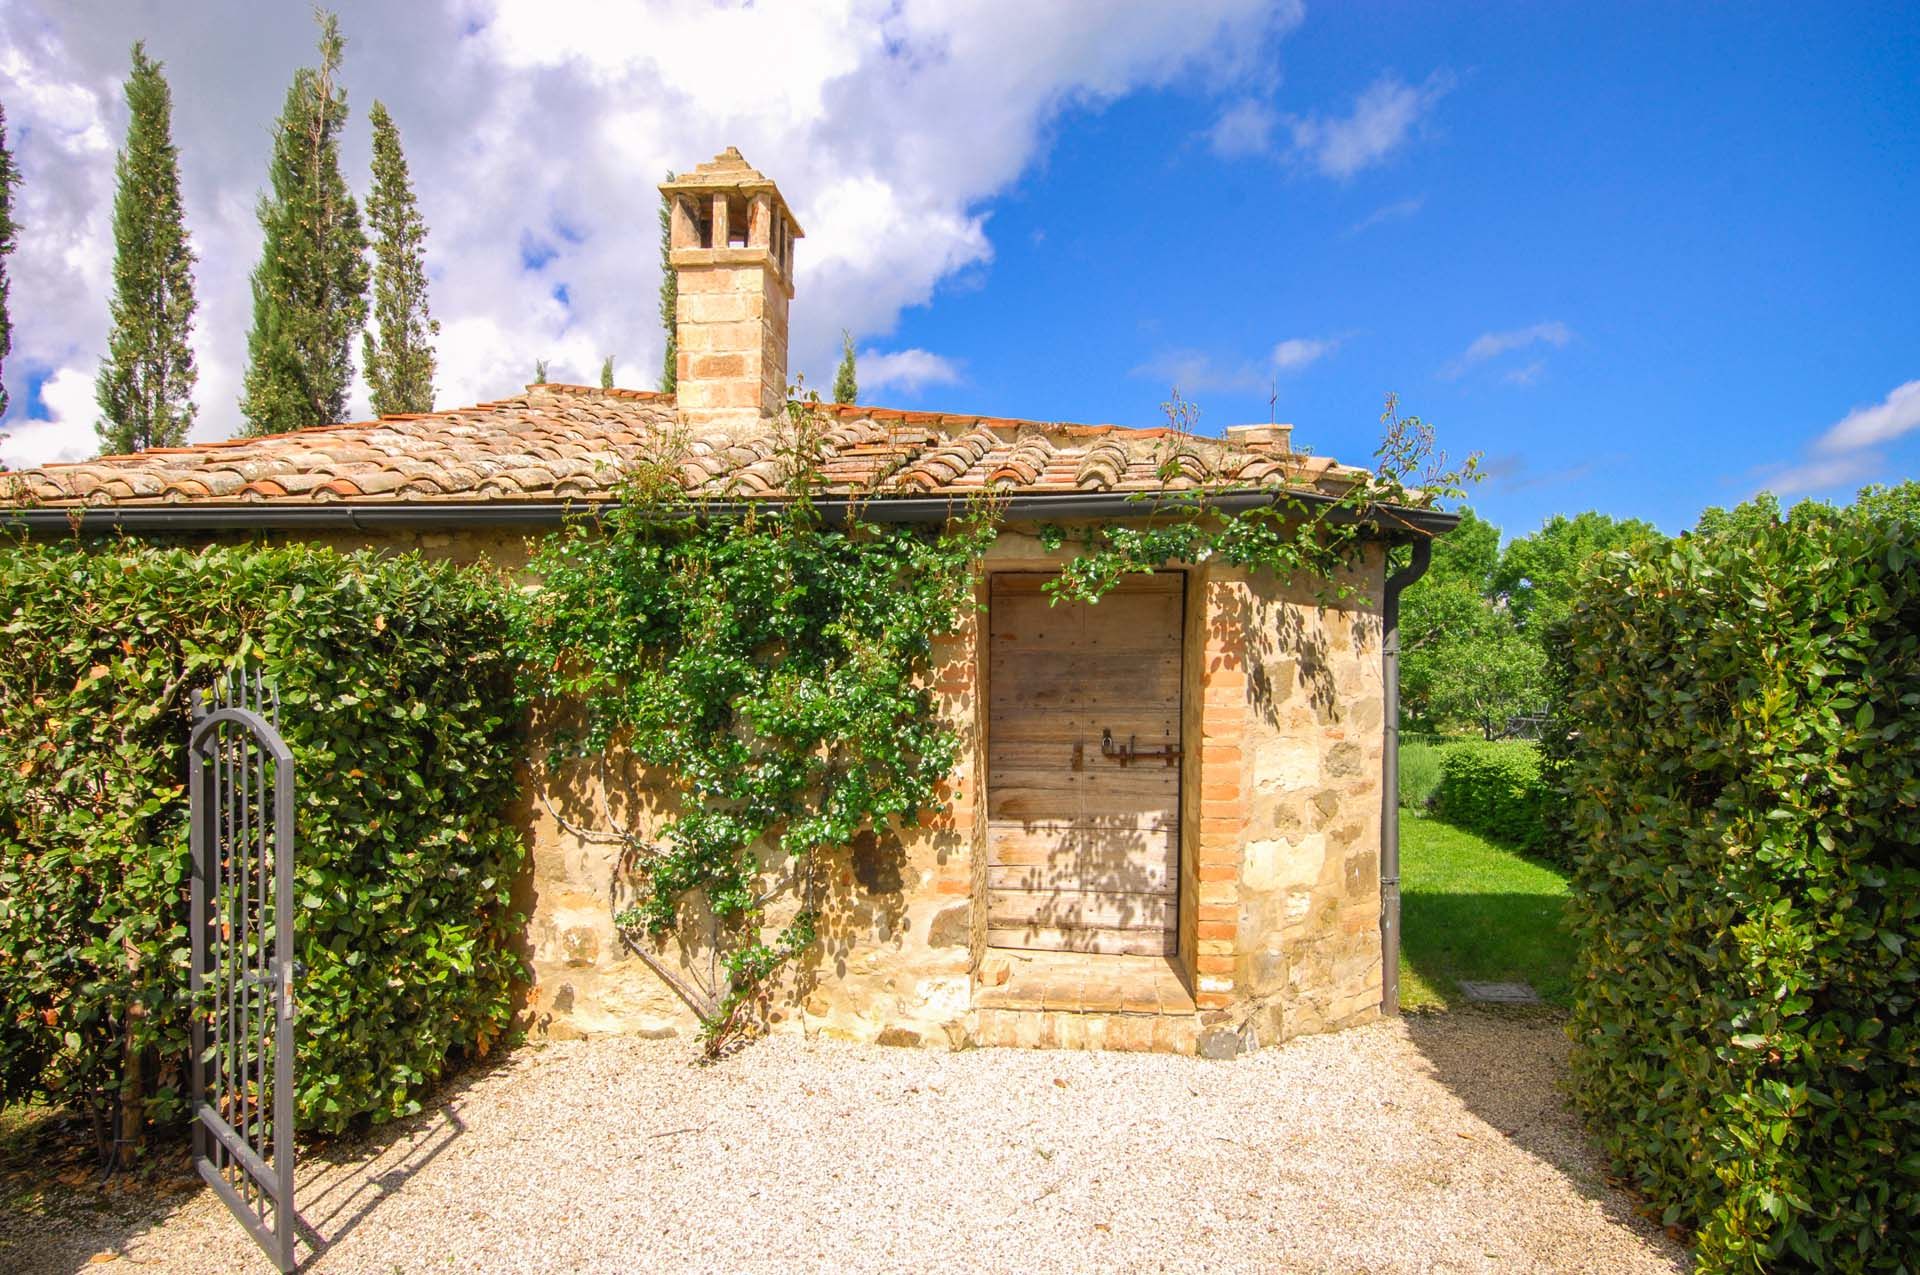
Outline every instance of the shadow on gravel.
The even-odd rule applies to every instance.
[[[377,1211],[383,1202],[452,1145],[467,1129],[451,1101],[474,1077],[465,1075],[436,1096],[436,1109],[380,1129],[379,1133],[314,1149],[300,1166],[295,1193],[302,1264],[327,1252]]]
[[[271,1263],[254,1253],[254,1242],[192,1170],[186,1130],[155,1134],[144,1166],[103,1179],[90,1165],[91,1150],[84,1133],[51,1112],[29,1123],[10,1112],[12,1123],[0,1152],[0,1270],[11,1275],[61,1275],[98,1270],[96,1254],[122,1255],[184,1208],[219,1210],[223,1228],[230,1226],[231,1247],[206,1269],[270,1271]],[[467,1090],[498,1063],[470,1064],[431,1092],[423,1113],[358,1133],[301,1143],[295,1188],[302,1269],[376,1214],[384,1200],[454,1144],[466,1129],[458,1109]]]
[[[1516,1146],[1551,1166],[1588,1198],[1599,1204],[1610,1221],[1650,1236],[1661,1236],[1678,1260],[1685,1260],[1685,1250],[1664,1236],[1663,1230],[1636,1210],[1636,1196],[1608,1181],[1604,1156],[1592,1142],[1572,1108],[1565,1088],[1570,1044],[1565,1034],[1566,1014],[1550,1007],[1478,1007],[1463,1010],[1410,1012],[1403,1016],[1410,1037],[1440,1081],[1469,1111]]]
[[[12,1108],[0,1115],[5,1134],[0,1136],[0,1270],[29,1273],[87,1270],[95,1254],[118,1251],[128,1238],[166,1220],[201,1190],[192,1170],[185,1133],[156,1135],[141,1166],[106,1177],[99,1170],[89,1129],[59,1110]]]

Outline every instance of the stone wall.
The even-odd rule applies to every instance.
[[[1353,580],[1367,601],[1322,610],[1310,590],[1216,566],[1189,572],[1180,963],[1199,1011],[1192,1031],[1232,1032],[1247,1046],[1366,1020],[1377,1012],[1380,989],[1378,865],[1382,731],[1378,609],[1383,559],[1375,550]],[[867,837],[829,857],[821,942],[781,985],[772,1003],[771,1028],[947,1048],[974,1038],[973,979],[986,958],[984,907],[984,753],[980,616],[936,643],[934,676],[938,707],[962,737],[961,761],[945,786],[949,809],[915,827]],[[696,932],[638,950],[612,921],[626,900],[617,825],[645,835],[671,807],[659,778],[625,758],[549,773],[542,761],[548,722],[533,723],[519,821],[533,850],[523,898],[530,914],[525,1022],[538,1035],[693,1033],[699,1024],[674,984],[699,992],[716,986],[713,956]],[[529,546],[520,532],[471,531],[332,539],[342,549],[370,543],[523,573]],[[988,551],[985,569],[1043,570],[1061,561],[1032,536],[1010,527]]]
[[[1321,608],[1309,587],[1218,569],[1207,580],[1198,886],[1197,1002],[1203,1010],[1232,1008],[1251,1041],[1262,1042],[1364,1022],[1378,1013],[1381,989],[1379,866],[1383,705],[1378,600],[1383,582],[1384,555],[1375,550],[1350,582],[1366,601]]]

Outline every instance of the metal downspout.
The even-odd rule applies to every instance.
[[[1382,1015],[1395,1017],[1399,1012],[1399,962],[1401,930],[1398,776],[1399,772],[1399,685],[1400,663],[1399,607],[1402,590],[1424,576],[1431,562],[1432,538],[1424,536],[1413,541],[1410,564],[1388,577],[1383,595],[1383,756],[1381,854],[1380,858],[1381,890]]]

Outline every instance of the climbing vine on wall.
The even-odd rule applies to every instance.
[[[849,843],[860,830],[908,825],[942,805],[935,788],[956,763],[957,737],[935,712],[930,687],[932,638],[955,627],[973,602],[972,563],[994,535],[986,510],[943,529],[876,525],[857,518],[831,526],[810,496],[820,417],[810,404],[795,403],[781,451],[786,486],[796,497],[735,516],[698,517],[677,487],[670,445],[658,466],[632,477],[625,499],[598,529],[579,528],[549,540],[533,562],[544,586],[524,603],[518,626],[538,694],[579,704],[580,718],[559,736],[555,760],[625,751],[664,775],[678,808],[647,836],[627,835],[636,877],[636,901],[617,919],[640,939],[658,939],[709,915],[727,975],[724,988],[703,1010],[711,1048],[753,1020],[749,1010],[775,973],[813,942],[825,881],[818,852]],[[766,924],[769,902],[791,889],[799,905],[781,924]]]
[[[1163,408],[1168,425],[1157,470],[1163,489],[1139,495],[1140,515],[1124,522],[1100,521],[1067,528],[1052,523],[1040,528],[1043,545],[1051,551],[1073,542],[1078,552],[1046,588],[1056,597],[1096,603],[1126,575],[1178,563],[1216,562],[1271,573],[1282,580],[1310,579],[1322,600],[1335,601],[1354,596],[1351,571],[1368,539],[1393,530],[1393,509],[1426,507],[1459,495],[1479,477],[1477,453],[1453,469],[1436,446],[1435,430],[1419,418],[1400,415],[1395,397],[1388,396],[1381,418],[1383,434],[1371,472],[1354,471],[1338,490],[1311,495],[1296,490],[1247,508],[1223,508],[1217,488],[1185,483],[1194,467],[1188,444],[1198,417],[1198,409],[1175,392]]]
[[[702,1014],[713,1050],[747,1026],[775,974],[814,943],[826,882],[820,855],[865,831],[907,826],[941,806],[937,788],[956,762],[957,736],[933,709],[930,672],[934,637],[953,630],[974,602],[975,563],[996,535],[996,509],[984,502],[943,528],[878,524],[853,513],[832,523],[812,497],[824,423],[816,402],[793,401],[780,436],[781,483],[793,498],[726,512],[690,506],[678,482],[679,449],[669,441],[652,464],[630,476],[622,499],[597,526],[577,526],[543,544],[532,564],[543,585],[524,599],[516,625],[534,694],[552,706],[569,705],[550,763],[628,754],[662,776],[674,799],[658,827],[595,832],[623,843],[636,901],[618,916],[645,957],[648,943],[707,924],[726,973],[723,987],[680,989]],[[1305,572],[1334,589],[1364,543],[1359,520],[1383,504],[1418,505],[1457,491],[1462,473],[1440,473],[1429,428],[1388,408],[1378,469],[1327,500],[1284,497],[1271,506],[1224,510],[1209,491],[1181,483],[1194,410],[1175,396],[1159,491],[1131,519],[1076,527],[1082,550],[1055,585],[1056,595],[1096,601],[1126,573],[1212,559],[1289,576]],[[1049,548],[1065,544],[1066,530],[1042,528]],[[777,923],[768,905],[789,894]],[[1408,485],[1424,464],[1421,490]]]

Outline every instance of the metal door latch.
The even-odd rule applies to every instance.
[[[1136,744],[1137,736],[1129,736],[1125,744],[1115,745],[1110,727],[1103,730],[1101,749],[1103,756],[1119,761],[1124,766],[1135,760],[1163,759],[1168,767],[1174,766],[1182,754],[1178,744],[1167,744],[1156,747],[1141,747]]]

